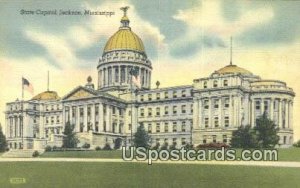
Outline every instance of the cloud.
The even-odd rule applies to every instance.
[[[231,36],[237,36],[252,28],[268,22],[273,18],[274,14],[272,8],[266,7],[255,9],[250,9],[242,8],[244,9],[237,19],[233,20],[229,20],[224,18],[222,11],[222,2],[216,0],[214,1],[201,1],[198,6],[183,10],[178,10],[177,14],[172,17],[175,19],[184,22],[188,28],[188,30],[184,36],[179,40],[190,42],[182,46],[178,46],[176,40],[172,46],[171,53],[175,51],[179,51],[181,47],[185,51],[187,46],[190,44],[192,46],[198,43],[198,50],[194,50],[194,53],[199,52],[201,46],[209,47],[224,47],[226,46],[224,41],[228,41]]]

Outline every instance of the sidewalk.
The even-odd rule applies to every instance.
[[[283,167],[296,168],[300,168],[300,162],[296,162],[272,161],[153,161],[152,165],[159,164],[180,164],[182,165],[187,164],[208,165],[225,165],[246,166],[253,166],[274,167]],[[104,162],[115,163],[148,163],[148,161],[125,161],[122,159],[112,159],[82,158],[0,158],[0,162],[101,162],[106,163]]]

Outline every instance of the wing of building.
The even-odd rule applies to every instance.
[[[7,103],[5,112],[6,118],[6,135],[10,148],[39,149],[49,146],[62,146],[64,126],[68,122],[75,126],[74,130],[80,141],[79,146],[89,143],[93,149],[98,146],[102,147],[107,143],[113,146],[118,138],[124,146],[129,146],[132,140],[132,136],[136,131],[138,126],[143,124],[151,136],[152,145],[167,143],[170,145],[176,143],[179,148],[189,142],[195,145],[213,142],[218,143],[230,143],[232,132],[242,125],[248,125],[255,126],[255,120],[265,112],[279,127],[280,147],[287,147],[293,144],[293,101],[295,94],[284,82],[276,80],[265,80],[247,70],[235,65],[230,64],[214,72],[207,77],[195,79],[191,85],[151,89],[151,80],[152,64],[148,58],[141,38],[132,31],[129,25],[129,20],[126,14],[122,17],[120,29],[108,39],[97,66],[98,74],[98,83],[96,89],[93,83],[92,78],[88,77],[87,84],[75,88],[66,95],[60,98],[55,91],[45,91],[27,101],[16,101]],[[139,78],[139,89],[133,84],[131,70],[135,70]]]

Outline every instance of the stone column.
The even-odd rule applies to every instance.
[[[85,104],[83,110],[83,123],[84,129],[83,127],[83,132],[86,132],[87,130],[87,104]]]
[[[76,129],[75,127],[76,132],[80,132],[80,108],[78,105],[76,108],[76,114],[77,112],[76,117],[77,118],[75,122],[76,122],[76,127],[75,125]]]
[[[106,131],[109,132],[111,131],[111,127],[110,116],[110,106],[108,105],[106,105],[106,118],[105,116],[106,122]]]
[[[92,129],[94,133],[96,129],[95,128],[95,104],[92,104],[91,107],[91,121],[90,121],[92,124]]]
[[[278,126],[281,130],[282,126],[282,101],[283,100],[279,99],[278,106],[279,106],[278,115]]]
[[[209,126],[207,127],[212,128],[213,126],[213,118],[212,120],[213,116],[212,118],[213,104],[213,98],[210,97],[208,100],[209,100],[209,113],[208,114]]]
[[[230,99],[229,102],[229,120],[230,124],[229,122],[229,127],[234,127],[234,117],[235,119],[234,114],[234,104],[233,97],[231,94],[229,98]]]
[[[222,127],[222,124],[224,128],[224,125],[222,119],[223,115],[222,114],[222,97],[220,97],[219,100],[219,105],[218,103],[219,107],[218,117],[219,121],[219,127]]]
[[[111,66],[111,73],[112,71],[111,78],[112,76],[111,81],[112,85],[115,85],[116,80],[115,79],[115,67],[113,66]]]
[[[256,117],[255,109],[255,102],[254,97],[251,101],[251,126],[254,127],[255,127],[256,121],[255,115]]]
[[[261,98],[261,104],[260,102],[261,108],[261,114],[262,116],[265,110],[264,107],[264,98]]]
[[[199,120],[199,110],[198,112],[199,108],[199,99],[197,98],[195,98],[193,102],[193,113],[194,111],[193,116],[193,127],[194,129],[198,129],[200,127]]]
[[[103,104],[101,101],[99,104],[99,117],[98,115],[99,119],[99,127],[98,132],[103,132],[104,128],[103,127],[104,116],[103,111]]]
[[[199,103],[198,118],[198,126],[199,124],[198,128],[202,128],[200,127],[204,128],[204,126],[202,124],[203,121],[201,120],[203,119],[202,116],[202,100],[201,97],[198,101]],[[195,113],[194,111],[193,113]]]
[[[273,122],[274,120],[274,100],[273,96],[270,100],[270,118]]]
[[[290,123],[289,128],[292,129],[293,129],[293,101],[291,101],[290,104]]]
[[[289,103],[287,99],[285,102],[285,128],[288,128],[289,126]]]

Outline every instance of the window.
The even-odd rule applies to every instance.
[[[209,109],[209,100],[204,100],[204,109]]]
[[[168,99],[169,98],[167,90],[165,93],[164,91],[164,95],[165,99]]]
[[[168,132],[168,122],[165,122],[164,129],[165,132]]]
[[[150,124],[148,124],[148,133],[152,133],[152,125]]]
[[[165,115],[168,115],[169,113],[169,107],[167,106],[165,106]]]
[[[186,97],[186,90],[182,90],[181,95],[182,97]]]
[[[203,84],[203,88],[207,88],[207,81],[204,81]]]
[[[33,110],[36,110],[36,105],[33,105]]]
[[[186,130],[186,122],[184,121],[182,121],[182,132],[185,132]]]
[[[156,116],[160,116],[160,108],[158,106],[156,109]]]
[[[60,121],[60,117],[58,115],[56,118],[56,123],[59,123]]]
[[[223,143],[227,143],[227,135],[223,135]]]
[[[216,135],[213,135],[213,143],[216,143]]]
[[[224,118],[224,125],[225,127],[229,127],[229,118],[230,117],[226,116]]]
[[[37,121],[35,116],[33,119],[33,123],[36,123]]]
[[[144,95],[140,95],[140,101],[144,101]]]
[[[142,107],[140,110],[140,116],[143,117],[144,117],[144,109]]]
[[[260,110],[260,101],[256,101],[255,104],[256,108],[255,106],[256,110]]]
[[[96,116],[99,115],[99,105],[96,105],[95,108],[95,114]]]
[[[148,108],[148,116],[152,116],[152,108]]]
[[[269,107],[268,102],[269,101],[264,101],[264,110],[267,111],[268,111],[268,105]]]
[[[132,129],[132,125],[130,124],[128,124],[128,130],[131,130]],[[105,121],[105,123],[106,123],[106,122]],[[106,131],[106,130],[105,129],[105,131]]]
[[[224,87],[228,86],[228,80],[224,80],[223,83],[223,85]]]
[[[219,127],[219,119],[220,118],[216,117],[214,119],[214,125],[215,127]]]
[[[218,82],[219,81],[215,80],[213,82],[213,87],[218,87]]]
[[[54,105],[51,105],[51,109],[53,112],[54,108]]]
[[[148,94],[148,100],[151,101],[152,101],[152,94]]]
[[[181,108],[181,113],[185,114],[186,112],[186,105],[182,105]]]
[[[177,122],[173,122],[173,132],[177,132]]]
[[[116,113],[116,107],[114,105],[112,108],[112,114],[115,115]],[[90,114],[90,108],[88,108],[88,117]]]
[[[173,114],[177,114],[177,106],[173,106]]]
[[[207,137],[205,136],[203,136],[203,144],[206,144],[207,142]]]
[[[157,123],[156,126],[156,132],[159,133],[160,131],[160,123]]]
[[[224,106],[225,108],[229,108],[229,98],[225,98],[224,102]]]
[[[191,104],[191,113],[193,113],[193,104]]]
[[[160,144],[160,139],[158,137],[156,140],[156,144]]]
[[[159,100],[160,100],[160,93],[157,93],[156,95],[156,99]]]
[[[204,122],[205,126],[206,129],[209,125],[209,118],[205,118]]]
[[[219,108],[219,99],[215,99],[214,102],[214,108]]]
[[[284,136],[283,139],[283,144],[286,144],[286,136]]]
[[[181,138],[181,144],[184,145],[186,144],[186,138]]]
[[[173,138],[173,144],[176,145],[177,143],[177,138]]]
[[[173,91],[173,98],[177,98],[177,91]]]

